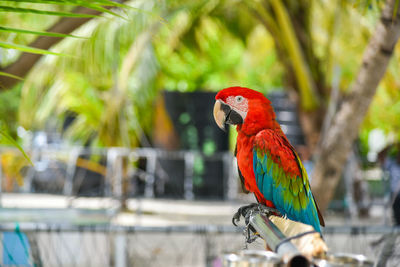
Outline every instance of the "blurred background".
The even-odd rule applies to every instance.
[[[396,266],[400,259],[400,241],[396,225],[400,223],[400,118],[400,45],[390,45],[393,50],[376,52],[385,54],[387,65],[362,60],[369,43],[379,37],[375,30],[386,7],[399,28],[399,1],[285,0],[255,1],[193,0],[67,1],[0,1],[0,244],[0,266],[172,266],[222,266],[219,257],[225,252],[241,250],[245,245],[242,229],[233,227],[230,220],[238,207],[255,201],[254,196],[242,193],[233,152],[235,145],[235,128],[223,132],[215,124],[212,113],[216,91],[231,86],[244,86],[263,92],[272,102],[283,130],[301,157],[309,175],[314,194],[324,212],[326,226],[324,236],[331,251],[360,253],[383,265]],[[367,75],[374,77],[374,81],[357,87],[363,68],[370,63],[374,66]],[[264,241],[258,240],[249,246],[264,249]]]

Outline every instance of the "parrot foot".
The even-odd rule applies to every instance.
[[[237,223],[240,221],[240,217],[242,217],[246,218],[246,215],[250,212],[248,211],[253,210],[259,206],[259,204],[257,203],[253,203],[245,206],[241,206],[235,214],[233,215],[232,222],[235,226],[239,226],[238,225]]]
[[[259,203],[253,203],[248,205],[240,207],[237,212],[233,215],[232,222],[235,226],[239,226],[237,224],[242,216],[245,218],[246,224],[248,224],[249,217],[252,211],[257,211],[263,213],[267,215],[276,214],[280,216],[281,216],[281,214],[277,209],[271,208]]]
[[[248,205],[240,207],[236,213],[234,215],[232,219],[232,223],[236,226],[238,226],[238,222],[239,222],[242,215],[245,219],[245,225],[244,234],[246,238],[246,244],[254,242],[259,236],[257,232],[250,223],[250,217],[253,212],[259,212],[268,216],[272,214],[278,215],[281,216],[281,213],[277,210],[273,208],[271,208],[259,203],[253,203]]]

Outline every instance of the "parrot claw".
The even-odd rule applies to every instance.
[[[248,205],[240,207],[237,212],[233,215],[232,220],[233,225],[238,226],[238,222],[239,222],[242,215],[245,219],[245,225],[244,234],[246,237],[246,244],[254,242],[259,236],[259,235],[255,229],[250,224],[250,217],[253,212],[259,212],[268,216],[272,214],[280,216],[282,216],[280,212],[277,209],[271,208],[259,203],[253,203]]]
[[[284,215],[281,214],[280,211],[274,208],[268,207],[264,205],[261,205],[260,203],[260,211],[268,216],[271,215],[284,216],[286,217],[286,214]]]
[[[242,216],[243,216],[245,219],[250,210],[253,210],[261,204],[255,203],[253,203],[245,206],[241,206],[235,214],[233,215],[232,222],[235,226],[238,226],[238,224],[237,224]]]
[[[271,208],[259,203],[253,203],[248,205],[240,207],[237,212],[233,215],[232,221],[233,225],[238,226],[238,222],[239,222],[242,215],[245,219],[247,225],[248,223],[249,217],[252,211],[258,211],[267,215],[273,214],[277,214],[278,216],[282,216],[280,212],[277,209]]]
[[[238,226],[238,222],[239,222],[242,215],[245,219],[245,225],[244,234],[246,238],[246,244],[254,242],[259,236],[257,232],[250,223],[250,217],[253,212],[259,212],[267,215],[268,216],[272,214],[274,214],[281,215],[279,211],[273,208],[271,208],[259,203],[253,203],[248,205],[240,207],[237,212],[233,215],[232,222],[235,226]]]

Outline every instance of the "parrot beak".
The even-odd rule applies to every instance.
[[[226,124],[230,124],[234,125],[243,123],[243,119],[238,112],[237,112],[231,108],[231,107],[220,100],[217,100],[214,106],[214,108],[213,112],[214,118],[219,128],[225,131],[226,131],[226,127],[225,126]]]
[[[217,100],[215,103],[213,111],[213,113],[215,121],[219,128],[225,131],[226,131],[225,125],[227,114],[228,114],[230,109],[229,105],[227,105],[220,100]]]

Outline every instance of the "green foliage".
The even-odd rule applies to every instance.
[[[65,132],[65,136],[74,142],[83,143],[91,142],[95,145],[108,146],[136,146],[139,138],[144,130],[142,128],[150,124],[152,112],[146,112],[149,106],[149,99],[154,99],[155,95],[151,90],[147,91],[143,90],[152,86],[157,67],[154,56],[146,30],[154,25],[154,18],[151,14],[130,9],[127,13],[129,20],[119,18],[112,20],[108,17],[100,18],[88,23],[77,32],[79,36],[91,36],[91,39],[67,39],[54,49],[75,57],[66,57],[47,58],[36,67],[36,74],[29,76],[23,88],[19,117],[21,124],[28,129],[39,129],[45,127],[55,116],[59,123],[55,126],[61,129],[63,119],[72,114],[75,118],[73,122]],[[150,9],[149,2],[144,1],[136,4],[135,8]],[[125,72],[135,75],[125,76]]]
[[[53,52],[47,50],[35,48],[29,46],[21,45],[5,42],[0,42],[0,48],[11,49],[15,49],[24,52],[39,54],[56,55],[60,56],[62,55],[66,56],[66,54],[64,54]]]
[[[0,106],[0,114],[6,114],[6,116],[2,116],[0,122],[0,144],[10,145],[16,147],[22,153],[24,157],[29,163],[33,165],[30,159],[22,148],[15,140],[16,135],[15,130],[18,126],[17,121],[17,116],[16,112],[18,108],[20,100],[20,93],[22,87],[18,86],[11,90],[0,93],[0,103],[2,103]]]
[[[32,165],[34,165],[33,164],[29,157],[25,152],[21,146],[10,136],[8,134],[5,130],[0,129],[0,142],[3,144],[10,144],[17,148],[23,155],[26,160]]]
[[[8,90],[0,93],[0,114],[5,114],[0,117],[0,121],[1,129],[8,134],[14,138],[16,137],[16,129],[18,125],[17,114],[18,108],[20,103],[21,91],[21,86],[17,86],[11,90]]]
[[[314,49],[317,56],[320,60],[321,68],[323,70],[326,80],[326,87],[332,84],[334,69],[336,67],[340,68],[340,77],[339,86],[342,92],[346,92],[350,87],[358,70],[362,55],[371,34],[374,28],[379,12],[375,10],[370,10],[366,14],[363,8],[358,6],[354,7],[345,1],[327,1],[313,5],[312,20],[319,22],[313,24],[312,33]],[[350,28],[349,25],[355,25]]]
[[[54,32],[38,31],[29,30],[13,28],[9,27],[4,27],[0,26],[0,31],[4,32],[19,33],[31,34],[45,36],[58,37],[62,38],[69,37],[81,38],[85,38],[86,37],[81,37],[69,34],[55,33]]]
[[[22,29],[28,29],[34,31],[42,31],[57,21],[58,17],[54,16],[40,16],[43,18],[38,18],[38,14],[26,13],[2,12],[0,16],[0,24],[2,27]],[[5,42],[22,45],[26,45],[30,42],[33,41],[36,36],[31,34],[22,34],[17,31],[6,31],[2,30],[4,31],[0,31],[0,41]],[[0,49],[0,56],[1,60],[0,65],[3,67],[11,63],[19,56],[20,52],[18,50],[10,49]],[[13,7],[20,7],[24,6],[28,8],[32,8],[37,6],[37,4],[27,3],[19,3],[15,1],[5,1],[4,5],[8,4]],[[63,10],[63,6],[52,5],[48,7],[51,10]]]
[[[95,15],[85,14],[80,14],[68,12],[64,12],[45,10],[26,8],[22,8],[6,6],[0,6],[0,12],[4,12],[23,13],[29,13],[45,15],[59,16],[68,17],[96,17]]]
[[[19,80],[23,81],[21,80],[23,80],[22,78],[9,73],[0,71],[0,75],[9,77]]]
[[[389,142],[394,143],[400,142],[400,90],[399,92],[400,84],[400,79],[399,74],[400,68],[399,64],[400,56],[400,47],[399,43],[396,47],[394,57],[389,66],[388,70],[383,79],[372,102],[368,113],[363,123],[363,126],[361,132],[361,140],[363,144],[367,144],[369,131],[373,129],[378,128],[384,131],[386,135],[391,136]]]
[[[24,36],[25,34],[34,35],[41,35],[65,38],[66,37],[78,37],[73,35],[53,33],[42,31],[61,17],[89,18],[98,17],[97,15],[78,13],[72,12],[74,7],[80,6],[121,17],[122,16],[104,7],[104,5],[118,7],[127,7],[126,5],[120,4],[110,0],[96,1],[83,1],[75,0],[53,1],[26,0],[22,1],[11,1],[7,0],[0,3],[0,23],[2,26],[0,29],[0,48],[11,49],[21,52],[55,55],[61,55],[47,50],[36,49],[25,45],[35,37]],[[19,53],[3,53],[1,63],[4,66],[15,60]],[[18,28],[12,27],[18,25]]]
[[[107,0],[99,1],[83,1],[71,0],[69,1],[3,1],[0,5],[0,14],[7,14],[0,16],[0,21],[5,25],[10,22],[14,25],[22,26],[17,21],[22,21],[31,27],[38,25],[42,27],[50,25],[56,20],[39,20],[36,15],[48,15],[56,17],[64,17],[87,18],[98,17],[94,15],[70,12],[71,7],[62,7],[65,5],[80,6],[115,15],[117,14],[103,7],[102,5],[126,7],[124,5]],[[0,26],[0,61],[2,65],[6,65],[15,60],[19,53],[8,53],[9,50],[39,54],[52,55],[66,55],[64,54],[36,48],[25,45],[32,39],[22,37],[22,42],[18,45],[19,39],[15,36],[38,35],[63,38],[72,37],[78,38],[78,36],[68,34],[52,33],[40,30],[35,30],[11,27],[6,26]],[[11,90],[1,94],[0,99],[3,104],[0,109],[0,114],[5,114],[7,115],[0,119],[1,126],[0,133],[0,143],[5,144],[10,144],[18,148],[31,165],[32,163],[24,151],[13,137],[9,135],[9,132],[14,133],[16,126],[16,118],[15,114],[17,109],[14,105],[17,101],[14,94],[15,90]],[[0,75],[11,77],[17,79],[21,78],[5,72],[0,71]],[[20,91],[19,85],[16,90]]]
[[[169,30],[163,32],[160,37],[160,42],[155,44],[163,73],[160,82],[163,83],[168,90],[191,91],[202,89],[217,89],[229,83],[232,79],[232,75],[231,70],[240,63],[241,56],[244,51],[244,47],[240,40],[231,35],[223,25],[216,18],[205,17],[200,19],[194,33],[194,38],[190,40],[183,40],[179,45],[179,50],[173,50],[169,43],[164,41],[168,38]],[[176,26],[180,27],[184,26],[185,20],[190,22],[190,18],[186,18],[187,14],[183,13],[178,15],[172,23],[172,27]],[[184,37],[191,38],[188,35]]]
[[[90,140],[92,144],[108,146],[136,146],[139,142],[143,142],[142,137],[151,134],[154,112],[151,107],[160,89],[190,91],[202,89],[209,90],[217,90],[229,85],[243,85],[266,91],[281,85],[282,69],[276,62],[273,41],[266,30],[261,27],[255,27],[248,36],[238,36],[240,27],[228,27],[219,13],[217,18],[211,15],[217,5],[209,6],[207,1],[185,2],[181,6],[156,7],[150,1],[136,1],[132,9],[126,12],[127,20],[116,18],[99,18],[92,21],[73,34],[80,36],[91,36],[91,39],[66,39],[53,49],[59,53],[74,55],[74,57],[61,57],[47,58],[35,67],[23,86],[22,99],[19,115],[21,125],[28,129],[41,129],[56,117],[60,123],[56,126],[60,129],[64,118],[72,114],[77,117],[64,134],[75,142],[86,143]],[[167,23],[159,19],[162,14],[166,14]],[[190,12],[189,6],[199,12]],[[207,151],[213,148],[207,147]]]
[[[154,111],[154,100],[162,89],[188,92],[198,90],[216,91],[229,86],[238,85],[250,87],[265,92],[284,85],[289,71],[287,62],[293,62],[294,76],[289,78],[301,81],[303,101],[312,107],[321,92],[314,92],[311,83],[321,83],[324,91],[322,104],[329,100],[333,69],[339,66],[341,74],[339,85],[344,95],[353,81],[360,64],[362,54],[377,20],[383,1],[311,1],[303,15],[309,16],[312,26],[306,36],[312,45],[312,51],[304,50],[294,34],[296,24],[291,11],[305,2],[300,0],[296,6],[293,1],[277,0],[263,3],[273,5],[279,20],[266,11],[263,16],[267,23],[263,25],[252,11],[254,1],[191,1],[187,0],[173,1],[132,1],[124,11],[103,10],[111,1],[67,1],[6,1],[1,5],[25,9],[24,13],[2,13],[0,20],[0,46],[12,45],[20,50],[27,49],[26,45],[38,35],[53,35],[45,31],[57,17],[28,12],[29,8],[61,13],[70,13],[75,6],[83,6],[107,13],[92,20],[71,35],[85,38],[66,38],[49,52],[39,51],[29,51],[73,55],[69,57],[46,57],[33,70],[24,82],[19,109],[19,123],[27,129],[40,129],[55,121],[59,122],[56,126],[61,129],[63,120],[72,114],[76,117],[64,136],[75,142],[109,146],[135,146],[144,141],[141,137],[151,135]],[[391,64],[390,76],[385,77],[364,126],[367,131],[375,127],[386,127],[386,132],[399,131],[395,117],[400,115],[397,107],[398,97],[393,91],[399,84],[398,59]],[[0,56],[3,65],[12,62],[19,54],[1,49]],[[277,36],[285,42],[284,50],[278,50]],[[317,61],[313,66],[307,58],[314,53]],[[288,58],[282,57],[280,51],[287,51]],[[318,81],[319,70],[324,78]],[[206,147],[204,151],[211,151],[213,147]],[[382,103],[391,106],[383,109]]]
[[[165,89],[186,92],[201,90],[216,91],[230,85],[243,85],[265,91],[281,86],[282,69],[277,61],[272,38],[264,28],[259,26],[255,27],[245,36],[237,36],[238,32],[230,29],[222,17],[204,16],[196,21],[196,27],[188,32],[187,28],[191,27],[193,22],[190,13],[186,11],[181,11],[170,21],[171,25],[175,30],[173,34],[166,27],[161,32],[155,43],[156,50],[161,67],[161,74],[158,81]]]

